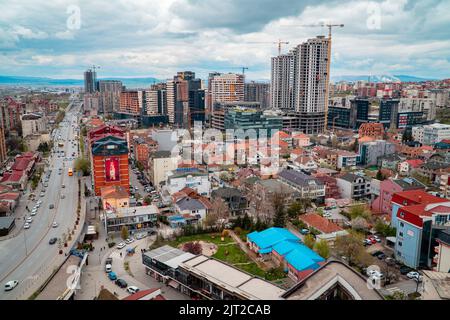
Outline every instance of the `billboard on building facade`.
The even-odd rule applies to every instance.
[[[105,177],[107,182],[115,181],[119,181],[120,180],[119,169],[119,158],[115,157],[105,158]]]

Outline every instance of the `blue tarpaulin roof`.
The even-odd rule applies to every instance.
[[[260,232],[252,232],[247,236],[250,241],[255,243],[260,248],[259,253],[262,254],[266,254],[274,251],[285,258],[287,262],[297,270],[301,271],[311,269],[315,270],[321,266],[318,263],[326,260],[320,256],[301,242],[301,240],[287,229],[273,227]]]

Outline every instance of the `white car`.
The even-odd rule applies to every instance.
[[[30,224],[29,223],[25,223],[24,225],[24,229],[29,229],[30,228]]]
[[[140,289],[138,287],[134,286],[129,286],[127,289],[128,292],[132,294],[137,293]]]
[[[129,238],[124,241],[128,244],[132,244],[130,243],[134,242],[134,239],[130,238]]]
[[[4,289],[6,291],[10,291],[14,289],[18,284],[19,282],[16,280],[13,280],[9,281],[5,284]]]
[[[117,249],[121,249],[125,247],[127,245],[123,242],[119,243],[116,247]]]
[[[25,221],[28,223],[32,223],[33,219],[31,217],[27,217]]]
[[[112,272],[112,265],[110,264],[106,264],[105,268],[105,272],[107,273]]]
[[[415,271],[412,271],[408,273],[407,276],[410,279],[420,279],[421,276],[419,272]]]
[[[57,222],[53,222],[52,227],[54,228],[58,227],[58,223]]]
[[[37,213],[37,211],[33,210],[30,214],[30,216],[35,216]]]

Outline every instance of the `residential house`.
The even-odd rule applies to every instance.
[[[149,166],[150,180],[155,187],[159,189],[161,186],[161,182],[166,181],[166,173],[174,170],[178,168],[178,164],[179,158],[178,156],[174,156],[170,151],[158,151],[153,153],[149,161]]]
[[[105,213],[105,221],[104,221],[107,233],[116,232],[121,232],[122,228],[125,226],[131,234],[144,231],[148,231],[152,229],[155,225],[157,221],[157,217],[159,213],[159,209],[154,205],[146,205],[148,206],[132,207],[127,207],[117,208],[113,210],[106,210]]]
[[[171,195],[181,190],[186,187],[190,188],[194,190],[203,196],[210,197],[211,185],[208,173],[204,172],[194,171],[190,171],[186,172],[182,171],[168,171],[166,174],[166,182],[164,188]]]
[[[399,174],[405,176],[410,175],[411,171],[420,167],[424,162],[423,160],[419,159],[410,159],[399,163],[398,165],[398,169],[397,170]]]
[[[333,246],[336,237],[343,236],[349,233],[343,229],[339,226],[330,220],[319,215],[315,213],[309,213],[300,215],[299,219],[306,224],[308,228],[313,228],[321,233],[315,237],[318,240],[324,240],[328,242]]]
[[[344,198],[353,199],[358,201],[366,198],[370,196],[370,180],[366,177],[361,176],[350,173],[347,173],[336,178],[338,187],[342,197]]]
[[[247,199],[240,190],[235,188],[224,187],[215,190],[211,192],[211,197],[213,201],[220,198],[227,204],[229,209],[232,216],[237,216],[244,215],[248,209],[249,204]]]
[[[109,186],[101,188],[101,194],[102,204],[104,209],[115,208],[122,208],[129,207],[130,203],[129,195],[127,191],[121,186]]]

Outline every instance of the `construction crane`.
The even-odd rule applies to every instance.
[[[245,75],[245,70],[248,70],[250,68],[246,67],[242,67],[242,74]]]
[[[262,42],[247,42],[245,43],[254,44],[276,44],[278,48],[278,55],[281,55],[282,45],[285,44],[289,44],[289,42],[287,41],[282,41],[280,38],[278,41],[274,42],[270,42],[266,41]]]
[[[92,69],[94,73],[95,71],[96,67],[98,69],[100,69],[100,66],[92,65]]]

